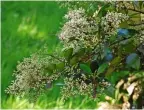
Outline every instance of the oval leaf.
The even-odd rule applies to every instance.
[[[80,57],[84,55],[85,53],[85,48],[82,48],[78,50],[77,51],[75,54],[77,57]]]
[[[102,7],[99,11],[98,13],[98,17],[102,17],[106,15],[107,11],[107,8],[110,7],[110,4],[107,4],[103,6]]]
[[[72,65],[76,65],[74,64],[78,63],[79,59],[77,56],[73,56],[70,60],[70,64]]]
[[[71,57],[73,52],[73,48],[68,48],[70,49],[67,49],[63,51],[65,53],[63,53],[66,60],[69,60]]]
[[[99,74],[105,72],[106,68],[107,70],[108,64],[109,63],[103,63],[98,69],[97,73]]]
[[[63,62],[56,64],[56,68],[58,71],[62,71],[64,69],[65,65],[65,63]]]
[[[85,72],[88,73],[92,73],[90,67],[88,65],[84,64],[80,64],[80,68]]]
[[[126,62],[128,66],[138,70],[140,67],[140,57],[135,53],[130,54],[127,58],[126,61]]]
[[[56,67],[56,64],[55,64],[51,63],[53,64],[48,64],[45,68],[45,72],[52,73],[54,69],[55,71]]]

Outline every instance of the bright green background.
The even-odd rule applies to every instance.
[[[1,10],[2,16],[1,20],[2,20],[1,24],[2,28],[1,31],[2,35],[1,39],[2,39],[1,43],[2,49],[1,51],[2,55],[2,62],[1,66],[2,70],[1,81],[1,90],[2,108],[56,108],[95,108],[95,102],[91,102],[88,97],[84,97],[80,96],[76,98],[71,98],[67,100],[64,105],[60,98],[56,98],[59,96],[59,87],[55,87],[52,89],[48,91],[46,91],[46,94],[40,97],[37,102],[33,105],[29,103],[28,102],[28,101],[24,99],[20,99],[6,95],[4,91],[10,83],[12,79],[13,79],[12,74],[16,67],[17,63],[17,61],[22,61],[24,57],[29,57],[29,55],[35,52],[46,44],[48,45],[48,47],[49,51],[53,51],[56,46],[57,46],[59,41],[56,35],[60,30],[61,25],[62,27],[63,18],[64,14],[65,14],[67,9],[61,8],[60,8],[58,3],[54,2],[39,2],[41,1],[33,2],[21,2],[15,1],[17,2],[2,2],[1,6],[2,6]]]
[[[13,71],[16,67],[17,63],[17,61],[22,61],[23,57],[28,57],[30,54],[35,52],[46,44],[48,45],[49,52],[50,51],[52,51],[58,43],[59,41],[56,35],[60,28],[62,21],[63,16],[66,11],[66,9],[59,8],[59,4],[55,2],[40,2],[36,1],[38,2],[2,2],[2,30],[1,29],[2,35],[2,39],[1,43],[2,49],[1,54],[2,52],[2,73],[1,80],[2,78],[1,88],[2,94],[2,104],[5,99],[6,101],[6,96],[7,96],[4,91],[10,83],[12,79],[12,75]]]

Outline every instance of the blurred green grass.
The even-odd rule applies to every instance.
[[[54,2],[39,2],[41,1],[33,2],[20,2],[16,1],[10,2],[5,2],[3,1],[1,5],[2,15],[1,21],[2,28],[1,32],[2,32],[2,38],[1,45],[2,49],[1,51],[2,55],[1,59],[2,59],[1,69],[2,67],[1,86],[1,95],[2,101],[6,99],[7,95],[4,91],[10,83],[13,77],[12,76],[13,71],[16,67],[17,63],[17,61],[22,61],[23,57],[27,57],[31,54],[35,52],[46,44],[48,45],[48,47],[49,51],[53,51],[56,46],[57,46],[59,41],[56,35],[61,25],[63,16],[65,14],[66,10],[67,9],[60,9],[58,3]]]
[[[92,101],[87,97],[78,96],[77,99],[73,97],[69,99],[68,99],[64,104],[62,99],[58,98],[59,94],[60,87],[53,87],[53,89],[48,90],[42,97],[41,95],[35,104],[33,104],[29,103],[26,99],[21,99],[7,95],[4,91],[8,86],[13,78],[12,74],[16,67],[17,63],[17,61],[22,61],[24,57],[28,57],[46,44],[49,50],[49,52],[51,52],[59,45],[59,41],[56,35],[62,25],[61,26],[63,17],[67,10],[68,9],[60,8],[58,3],[56,2],[46,2],[34,1],[36,2],[16,1],[6,2],[2,1],[1,6],[2,15],[1,22],[2,29],[1,30],[2,35],[1,40],[2,38],[1,45],[2,49],[1,50],[1,57],[2,61],[1,68],[2,72],[1,77],[1,92],[2,108],[16,108],[20,109],[25,108],[95,108],[97,103]]]

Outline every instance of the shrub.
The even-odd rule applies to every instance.
[[[11,84],[6,91],[8,93],[17,95],[18,94],[22,96],[28,96],[31,100],[31,97],[35,98],[42,93],[48,88],[51,88],[54,84],[61,86],[61,93],[62,97],[66,100],[69,96],[84,95],[88,96],[93,99],[99,98],[100,96],[104,96],[106,100],[100,99],[100,102],[104,101],[108,101],[110,103],[104,103],[107,105],[107,109],[117,105],[119,109],[120,108],[126,109],[133,108],[141,108],[143,104],[139,104],[143,101],[138,102],[142,96],[143,92],[144,70],[143,64],[144,48],[143,49],[144,41],[144,24],[142,16],[143,16],[144,3],[142,1],[130,2],[121,1],[103,2],[94,1],[92,2],[66,2],[62,3],[62,6],[68,6],[69,10],[65,17],[65,23],[61,29],[58,36],[63,46],[61,50],[49,53],[45,50],[41,50],[34,54],[30,58],[26,58],[21,62],[17,65],[17,69],[14,73],[16,79]],[[60,83],[56,83],[55,80],[60,80]]]

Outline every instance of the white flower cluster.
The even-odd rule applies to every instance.
[[[65,85],[66,86],[62,87],[61,93],[63,98],[67,99],[67,98],[71,96],[82,95],[90,95],[88,96],[92,97],[93,89],[93,84],[91,83],[87,84],[86,82],[79,78],[75,80],[72,78],[66,78],[64,79]]]
[[[102,17],[101,24],[102,28],[103,27],[105,34],[112,35],[118,34],[117,33],[117,31],[116,31],[120,24],[121,23],[127,20],[128,20],[129,17],[125,14],[114,12],[108,12],[105,17]]]
[[[93,90],[93,86],[92,82],[87,83],[89,82],[87,82],[88,78],[88,76],[87,76],[83,73],[82,72],[78,67],[78,65],[75,66],[70,67],[72,68],[67,67],[66,69],[68,69],[65,72],[66,76],[67,74],[68,76],[64,78],[64,82],[65,84],[61,89],[61,93],[63,98],[66,99],[72,96],[81,95],[89,95],[91,98]]]
[[[50,56],[42,56],[42,54],[36,53],[37,54],[33,54],[32,56],[28,58],[24,58],[24,60],[18,64],[16,70],[13,74],[15,76],[15,80],[13,81],[12,81],[11,85],[7,88],[5,92],[9,94],[24,96],[27,96],[32,98],[29,100],[37,99],[38,96],[43,93],[46,88],[50,88],[50,84],[48,87],[47,85],[52,83],[54,80],[58,80],[56,79],[61,76],[61,73],[49,74],[49,72],[46,67],[50,66],[47,64],[51,64],[53,59],[53,62],[58,62],[57,60]]]
[[[120,9],[129,8],[134,9],[134,6],[133,1],[115,1],[116,7]],[[137,1],[136,0],[136,2],[137,2]]]
[[[34,57],[30,58],[25,58],[23,62],[19,63],[17,66],[17,70],[14,74],[16,78],[9,87],[6,91],[8,92],[6,93],[16,94],[24,92],[22,91],[27,91],[31,88],[38,88],[44,84],[42,84],[43,82],[41,80],[43,77],[41,73],[41,68],[42,66],[38,61],[37,57],[32,56]]]
[[[72,45],[72,47],[76,47],[74,46],[77,45],[83,44],[85,46],[87,44],[89,45],[90,44],[94,42],[96,42],[96,38],[95,33],[97,31],[98,27],[95,21],[91,19],[88,19],[86,16],[85,10],[81,8],[77,9],[79,10],[70,10],[65,16],[65,17],[68,21],[66,22],[62,28],[60,35],[59,33],[59,37],[64,43],[64,44],[68,45]],[[90,43],[87,43],[88,41]]]

